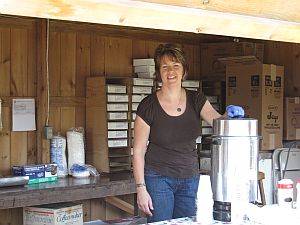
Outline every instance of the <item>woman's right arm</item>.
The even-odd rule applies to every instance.
[[[135,121],[134,128],[134,132],[133,155],[133,172],[134,176],[137,186],[137,202],[139,209],[145,213],[150,216],[152,215],[151,210],[153,210],[152,200],[146,188],[143,184],[145,184],[144,174],[145,156],[147,145],[148,140],[150,132],[150,127],[142,118],[137,115]]]

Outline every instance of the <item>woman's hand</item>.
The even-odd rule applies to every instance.
[[[137,200],[138,208],[147,215],[150,216],[152,216],[152,214],[151,210],[154,210],[152,203],[152,200],[149,194],[146,189],[146,187],[140,187],[138,188],[137,189]]]

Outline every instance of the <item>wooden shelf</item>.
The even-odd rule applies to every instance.
[[[131,109],[130,92],[131,78],[116,78],[94,77],[87,78],[86,111],[87,149],[87,161],[101,171],[108,173],[115,171],[115,167],[118,167],[118,171],[125,170],[130,170],[131,166],[131,135],[130,128]],[[120,85],[121,89],[125,87],[126,91],[120,95],[128,95],[128,100],[124,99],[120,101],[112,99],[108,100],[108,95],[119,95],[118,93],[111,93],[108,89],[108,85]],[[126,131],[128,136],[120,138],[116,137],[112,138],[108,138],[108,131],[115,132]],[[109,110],[106,104],[128,104],[128,110],[124,109]],[[121,120],[108,118],[108,113],[121,113],[126,113],[127,119],[123,119]],[[118,128],[118,125],[112,129],[110,125],[123,123],[125,122],[129,125],[124,128]],[[118,143],[118,142],[126,141],[126,143]],[[115,144],[117,146],[111,146]]]
[[[68,177],[59,179],[55,182],[51,182],[13,187],[2,187],[0,194],[0,209],[23,207],[28,206],[45,204],[74,201],[113,196],[131,194],[136,192],[135,183],[131,173],[126,172],[105,176],[82,178],[81,179]]]

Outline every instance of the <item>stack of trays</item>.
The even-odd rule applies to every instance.
[[[148,95],[152,93],[154,84],[154,80],[153,79],[139,78],[133,78],[132,94],[132,98],[131,100],[132,104],[131,106],[132,116],[131,121],[132,119],[132,128],[134,127],[134,123],[133,123],[135,119],[137,109],[140,102]]]
[[[128,134],[128,122],[129,98],[127,93],[127,89],[125,85],[107,84],[107,116],[108,120],[107,124],[108,130],[108,147],[124,147],[128,146],[127,140]]]
[[[136,112],[139,104],[145,97],[153,92],[154,80],[155,79],[139,78],[133,78],[132,92],[132,96],[131,103],[132,101],[131,110],[131,127],[132,137],[134,140],[134,133],[133,131],[134,127],[134,123],[136,116]],[[132,139],[132,143],[133,145],[133,141]]]
[[[133,59],[134,73],[140,78],[155,78],[155,66],[154,59],[152,58],[148,58],[144,59]]]
[[[126,85],[116,84],[106,84],[107,102],[107,136],[109,156],[109,164],[111,172],[130,169],[130,155],[128,152],[128,139],[129,121],[128,117],[129,113],[129,97]]]

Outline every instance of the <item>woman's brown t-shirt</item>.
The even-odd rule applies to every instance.
[[[186,110],[181,116],[171,116],[166,113],[161,106],[158,100],[156,93],[150,95],[143,99],[139,105],[137,111],[137,115],[143,119],[150,127],[149,143],[145,157],[145,167],[152,169],[162,175],[171,177],[184,178],[190,177],[199,174],[199,170],[198,157],[196,147],[196,139],[201,133],[201,129],[200,112],[206,100],[206,98],[202,92],[186,90]]]

